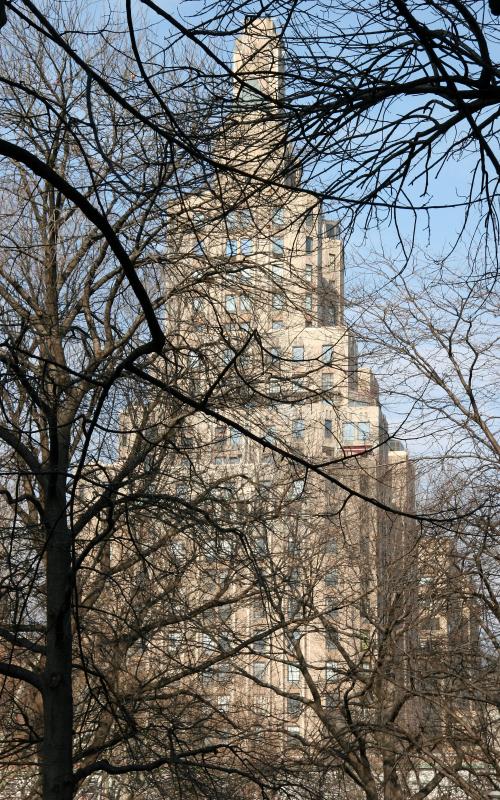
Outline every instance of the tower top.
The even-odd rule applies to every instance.
[[[270,17],[245,16],[244,32],[236,39],[234,53],[234,71],[241,80],[234,80],[234,95],[239,104],[258,105],[263,99],[263,94],[275,101],[280,100],[283,96],[283,53],[280,40],[273,21]]]

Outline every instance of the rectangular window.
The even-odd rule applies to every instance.
[[[327,682],[338,680],[339,676],[339,663],[336,661],[327,661],[325,667],[325,676]]]
[[[303,361],[304,359],[304,347],[302,346],[293,346],[292,349],[292,360],[295,361]]]
[[[200,255],[200,256],[204,254],[204,249],[202,244],[199,240],[194,244],[192,252],[196,255]]]
[[[251,311],[252,307],[252,305],[251,298],[247,295],[241,295],[240,298],[240,307],[242,311]]]
[[[300,744],[298,738],[300,735],[300,729],[298,725],[286,725],[286,732],[287,736],[285,742],[285,748],[290,750],[296,747]]]
[[[353,442],[355,437],[355,425],[351,422],[344,422],[343,425],[343,442]]]
[[[331,419],[325,419],[324,422],[324,437],[327,438],[332,438],[333,434],[333,428],[332,426],[333,424]]]
[[[301,702],[298,697],[287,697],[287,714],[292,717],[296,717],[300,715],[303,707]]]
[[[225,252],[226,256],[233,256],[237,255],[238,249],[237,242],[238,241],[233,239],[229,239],[226,241]]]
[[[227,695],[223,695],[217,697],[217,703],[218,711],[222,713],[226,713],[229,711],[230,697]]]
[[[288,599],[288,614],[290,618],[294,618],[296,614],[298,614],[301,608],[301,602],[296,598],[293,597]]]
[[[204,298],[200,297],[194,297],[191,302],[192,306],[192,310],[196,313],[202,311],[204,303]]]
[[[199,366],[200,364],[200,358],[199,354],[195,351],[190,351],[188,355],[188,361],[189,365],[191,368],[195,368]]]
[[[306,237],[305,246],[306,254],[312,254],[313,250],[313,238],[311,237]]]
[[[250,268],[246,268],[242,270],[241,269],[240,277],[242,282],[247,283],[251,282],[252,278],[252,271]]]
[[[322,347],[321,361],[325,364],[331,364],[333,360],[333,344],[323,344]]]
[[[287,671],[287,675],[289,683],[290,682],[296,683],[300,681],[300,671],[298,665],[288,664]]]
[[[284,253],[284,242],[283,238],[279,237],[272,237],[272,251],[273,255],[278,256],[282,256]]]
[[[280,384],[278,379],[274,378],[271,378],[269,384],[269,393],[275,395],[279,393],[280,389]]]
[[[252,215],[249,209],[245,209],[240,211],[240,226],[243,227],[247,227],[251,225],[252,221]]]
[[[357,426],[358,428],[359,437],[363,442],[367,441],[370,437],[370,421],[360,421]]]
[[[273,224],[278,225],[283,225],[285,220],[284,209],[280,207],[276,207],[273,211],[273,214],[272,218]]]
[[[181,641],[181,633],[177,631],[168,633],[167,644],[169,650],[174,651],[178,649],[180,645]]]
[[[231,427],[230,434],[230,442],[232,448],[237,448],[241,446],[242,438],[243,438],[241,432]]]
[[[232,295],[226,295],[225,300],[225,305],[226,311],[232,313],[237,311],[237,304],[236,297]]]
[[[270,349],[271,360],[272,362],[276,362],[280,360],[281,354],[280,349],[275,347],[274,347]]]
[[[265,676],[266,668],[266,661],[258,661],[253,664],[253,676],[259,680],[263,680]]]
[[[326,222],[325,225],[325,232],[326,238],[331,239],[339,239],[339,227],[338,223]]]
[[[330,536],[327,540],[325,549],[327,554],[336,554],[338,551],[338,544],[336,538],[330,535]]]
[[[276,429],[273,427],[269,427],[266,432],[264,439],[270,443],[275,443],[276,441]]]
[[[313,271],[313,267],[311,263],[306,263],[305,268],[304,277],[305,281],[310,283],[312,280]]]
[[[272,323],[272,330],[279,330],[283,329],[283,321],[281,320],[273,320]]]
[[[312,295],[307,293],[304,297],[304,310],[310,312],[312,309]]]
[[[238,219],[237,215],[235,211],[232,211],[227,214],[226,219],[227,228],[229,229],[233,229],[237,227]]]
[[[249,255],[251,254],[253,250],[253,246],[252,239],[246,238],[241,240],[241,242],[240,251],[242,255]]]
[[[261,556],[267,554],[268,550],[267,544],[267,540],[265,536],[260,536],[255,539],[255,552]]]
[[[333,389],[333,373],[322,373],[321,380],[321,384],[322,390],[327,391]]]
[[[302,494],[304,490],[305,485],[305,481],[302,479],[297,479],[293,481],[291,488],[291,495],[293,499],[299,498]]]
[[[273,278],[278,279],[282,279],[283,277],[283,265],[279,263],[274,263],[272,266],[272,272]]]
[[[303,439],[304,435],[305,427],[305,423],[303,419],[297,419],[292,421],[292,436],[296,439]]]
[[[336,570],[330,570],[325,576],[325,584],[330,587],[335,586],[337,585],[338,581],[338,574]]]
[[[230,363],[233,358],[235,354],[233,350],[230,348],[225,348],[224,352],[223,353],[223,362],[226,364]]]
[[[273,294],[272,299],[272,307],[275,309],[280,310],[284,308],[285,304],[285,299],[284,295],[280,294]]]
[[[261,620],[263,619],[265,615],[265,611],[263,606],[261,602],[257,601],[253,606],[252,611],[252,616],[254,620]]]
[[[331,304],[327,309],[326,321],[326,325],[331,326],[335,326],[337,323],[337,308],[336,304]]]

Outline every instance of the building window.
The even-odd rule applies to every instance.
[[[248,227],[252,222],[252,215],[250,210],[248,209],[244,209],[240,211],[240,226],[243,227]]]
[[[370,437],[370,421],[360,421],[358,424],[359,437],[363,442],[367,441]]]
[[[331,364],[333,360],[333,344],[323,344],[322,347],[321,361],[325,364]]]
[[[268,640],[264,639],[257,639],[253,644],[254,653],[255,652],[260,654],[268,652],[269,648],[269,644]]]
[[[287,668],[287,672],[288,682],[296,683],[300,681],[300,671],[298,666],[293,664],[288,664]]]
[[[266,665],[266,661],[258,661],[253,664],[253,675],[256,679],[261,680],[265,679]]]
[[[225,300],[225,305],[226,311],[232,313],[237,311],[237,304],[236,297],[232,295],[226,295]]]
[[[306,282],[312,282],[313,268],[312,264],[310,263],[306,263],[305,267],[304,278]]]
[[[300,700],[298,696],[296,697],[287,697],[287,714],[292,717],[296,717],[300,715],[303,709],[303,705]]]
[[[194,298],[193,298],[191,303],[193,312],[196,313],[202,311],[204,304],[204,298],[200,297],[196,297]]]
[[[334,303],[327,308],[326,325],[331,326],[336,326],[337,322],[337,307]]]
[[[304,297],[304,308],[305,310],[310,312],[312,309],[312,295],[307,293]]]
[[[226,713],[229,711],[230,699],[229,695],[223,695],[217,697],[217,703],[218,711],[222,713]]]
[[[227,212],[226,220],[227,228],[229,229],[233,229],[238,226],[237,225],[238,220],[236,212],[232,211],[228,213]]]
[[[330,570],[325,576],[325,584],[330,587],[335,586],[337,585],[338,581],[338,574],[336,570]]]
[[[325,667],[325,673],[326,681],[329,682],[338,680],[339,674],[339,663],[336,661],[327,661]]]
[[[302,346],[293,346],[292,349],[292,360],[295,361],[303,361],[304,359],[304,347]]]
[[[251,298],[247,295],[241,295],[240,300],[240,306],[242,311],[251,311],[252,305]]]
[[[343,441],[349,443],[354,441],[355,435],[355,428],[354,423],[350,422],[344,422],[343,425]]]
[[[273,320],[272,323],[272,330],[281,330],[283,327],[283,321],[281,320]]]
[[[337,554],[338,550],[338,544],[336,538],[330,535],[326,542],[326,548],[325,546],[326,553],[334,555],[335,554]]]
[[[325,419],[324,422],[324,437],[327,438],[331,438],[333,435],[333,428],[332,426],[333,424],[331,419]]]
[[[280,263],[274,263],[272,266],[272,272],[273,278],[281,280],[283,277],[283,265]]]
[[[313,238],[311,237],[306,237],[305,246],[306,254],[312,254],[313,250]]]
[[[276,429],[273,427],[269,427],[266,432],[264,438],[267,442],[272,443],[272,444],[276,442]]]
[[[168,633],[167,644],[169,651],[175,651],[179,648],[181,641],[181,633],[177,631]]]
[[[283,309],[285,305],[285,299],[284,295],[280,294],[273,294],[272,299],[272,307],[279,310]]]
[[[280,256],[284,255],[284,242],[283,238],[279,237],[272,237],[272,251],[273,255]]]
[[[241,242],[240,251],[242,255],[251,255],[251,254],[253,250],[253,246],[252,239],[246,238],[241,240]]]
[[[252,618],[255,620],[262,620],[265,616],[265,610],[263,605],[261,601],[256,601],[252,608]]]
[[[322,390],[327,391],[327,390],[331,390],[333,387],[333,373],[322,373],[321,380],[321,382]]]
[[[192,250],[193,254],[201,256],[204,255],[204,249],[202,244],[198,239],[194,245]]]
[[[297,479],[293,481],[291,488],[291,495],[292,499],[296,499],[300,497],[304,491],[305,483],[305,479]]]
[[[271,361],[274,362],[279,361],[281,357],[281,353],[279,348],[275,347],[274,347],[270,349]]]
[[[276,207],[273,211],[272,222],[276,225],[283,225],[285,220],[284,208],[280,207]]]
[[[251,282],[252,276],[252,271],[250,268],[246,268],[242,270],[241,269],[240,277],[242,282],[247,283]]]
[[[225,252],[226,256],[236,256],[238,251],[237,240],[233,239],[229,239],[226,241]]]
[[[292,421],[292,436],[296,439],[303,439],[304,435],[305,427],[305,423],[303,419],[297,419]]]
[[[325,232],[326,238],[331,239],[339,239],[339,227],[338,223],[330,222],[325,222]]]
[[[296,738],[300,735],[300,729],[298,725],[287,725],[286,728],[287,737],[285,743],[285,747],[290,749],[296,747],[299,743]]]
[[[280,390],[280,384],[278,379],[276,378],[271,378],[269,382],[269,393],[273,395],[275,395],[279,394]]]
[[[230,433],[230,442],[232,448],[237,448],[241,446],[242,438],[242,433],[238,430],[231,428]]]

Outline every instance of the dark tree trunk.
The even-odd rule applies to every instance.
[[[46,550],[47,636],[43,694],[44,732],[42,750],[43,800],[70,800],[73,795],[72,737],[73,733],[72,662],[71,601],[71,539],[68,527],[65,488],[66,480],[64,471],[59,469],[47,491],[46,504],[47,545]]]

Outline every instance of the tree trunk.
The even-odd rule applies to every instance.
[[[46,660],[43,691],[44,731],[42,751],[43,800],[71,800],[73,793],[72,737],[73,733],[72,660],[71,607],[71,539],[66,517],[65,470],[58,469],[47,491],[46,506],[47,545],[46,550],[46,571],[47,623]]]

